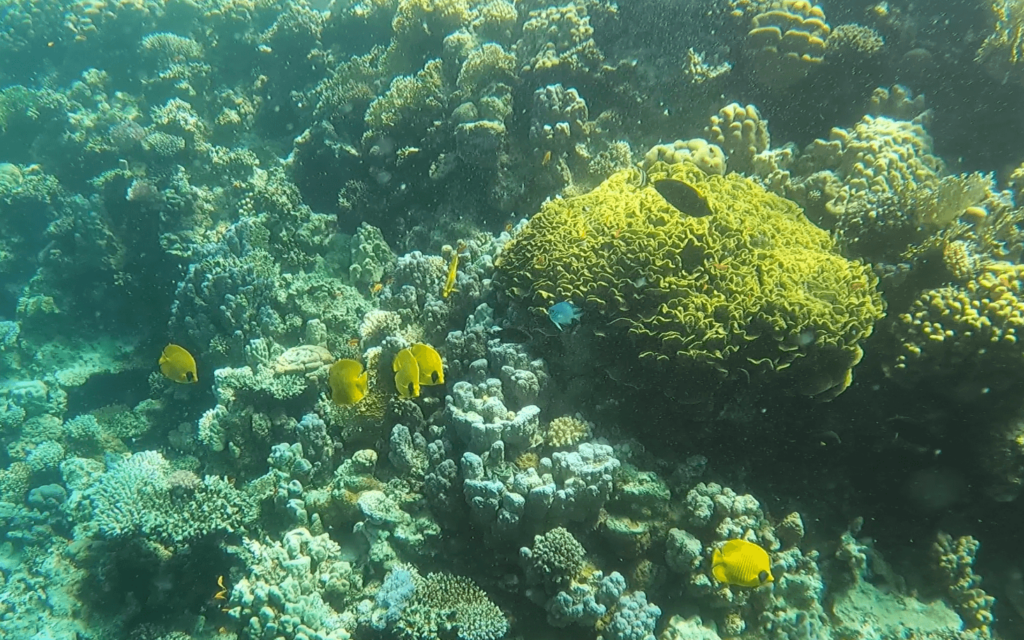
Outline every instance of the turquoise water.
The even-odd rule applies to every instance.
[[[1024,637],[1024,560],[1019,549],[1024,450],[1024,182],[1024,46],[1024,1],[584,0],[553,5],[534,0],[82,0],[0,0],[0,637],[18,640],[477,640],[563,638],[611,640],[938,640]]]

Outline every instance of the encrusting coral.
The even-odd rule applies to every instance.
[[[667,379],[687,378],[686,401],[708,400],[726,380],[740,378],[761,382],[777,377],[794,380],[802,394],[832,396],[849,386],[852,368],[861,358],[860,342],[869,336],[883,306],[868,267],[839,257],[828,235],[810,224],[795,204],[765,191],[754,182],[738,175],[708,176],[691,163],[673,165],[657,164],[647,171],[648,184],[668,177],[691,184],[704,195],[715,214],[702,218],[689,217],[672,208],[651,186],[640,186],[635,171],[619,172],[587,195],[548,202],[512,240],[497,261],[502,285],[511,297],[539,311],[560,300],[571,300],[587,313],[596,313],[630,343],[640,360]]]

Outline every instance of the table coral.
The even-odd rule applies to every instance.
[[[769,194],[753,182],[738,175],[708,176],[691,164],[661,165],[648,170],[650,181],[671,177],[688,182],[706,194],[715,214],[704,218],[686,217],[671,207],[651,186],[638,187],[635,170],[617,173],[588,195],[547,202],[506,247],[497,261],[502,286],[513,298],[542,312],[552,301],[569,300],[621,331],[620,339],[631,344],[641,361],[666,381],[684,377],[692,381],[685,391],[672,384],[674,394],[684,393],[686,402],[709,400],[727,379],[740,377],[761,383],[776,379],[792,380],[803,395],[835,396],[849,385],[852,367],[861,359],[860,345],[882,313],[882,301],[875,287],[875,279],[866,266],[840,258],[827,234],[813,226],[794,203]]]

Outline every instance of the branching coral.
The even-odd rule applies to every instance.
[[[1023,342],[1017,334],[1024,326],[1024,286],[1019,269],[1008,265],[1004,272],[987,271],[962,286],[953,286],[925,291],[913,304],[908,312],[900,315],[894,329],[901,346],[893,370],[901,379],[910,380],[921,377],[942,377],[954,375],[958,378],[973,380],[979,391],[986,386],[1002,387],[1000,379],[1013,380],[1018,376],[1007,374],[1012,371],[1024,376],[1021,366]]]
[[[981,577],[974,573],[973,567],[980,543],[971,536],[963,536],[956,539],[945,533],[940,533],[932,549],[937,568],[947,587],[949,596],[968,629],[978,630],[988,636],[989,627],[994,621],[992,610],[995,600],[980,587]]]
[[[449,637],[459,640],[497,640],[507,633],[508,622],[501,610],[488,599],[486,594],[471,579],[446,573],[431,573],[423,577],[412,567],[396,566],[385,578],[383,596],[379,595],[373,605],[366,607],[368,615],[364,616],[365,624],[378,629],[387,629],[401,640],[427,640],[440,637]]]
[[[978,49],[976,59],[996,81],[1005,82],[1010,79],[1020,82],[1024,79],[1024,28],[1024,3],[1019,0],[989,0],[992,14],[992,31]]]
[[[127,538],[138,536],[169,545],[183,546],[212,533],[236,532],[255,521],[259,514],[258,501],[234,488],[224,478],[210,477],[201,480],[197,477],[186,485],[177,480],[173,469],[160,453],[149,451],[137,453],[123,461],[113,465],[83,492],[92,509],[82,524],[87,532],[94,530],[108,538]]]
[[[754,156],[768,149],[770,145],[767,123],[753,105],[742,106],[737,103],[731,103],[723,108],[711,118],[709,126],[705,130],[705,135],[709,141],[722,148],[727,155],[730,170],[748,174],[752,170]]]

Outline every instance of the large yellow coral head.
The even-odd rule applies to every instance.
[[[505,248],[497,262],[500,280],[509,294],[542,313],[553,300],[580,300],[589,311],[600,313],[612,329],[609,339],[629,341],[642,362],[684,403],[709,400],[726,380],[781,381],[805,395],[832,397],[848,387],[852,368],[862,356],[858,343],[868,336],[884,308],[870,268],[839,256],[829,235],[809,222],[795,203],[765,191],[760,185],[737,174],[708,176],[690,162],[668,165],[658,162],[649,168],[647,181],[638,180],[636,171],[620,171],[586,196],[548,201]],[[684,216],[665,201],[651,185],[666,177],[686,182],[705,196],[714,214],[703,217]]]

